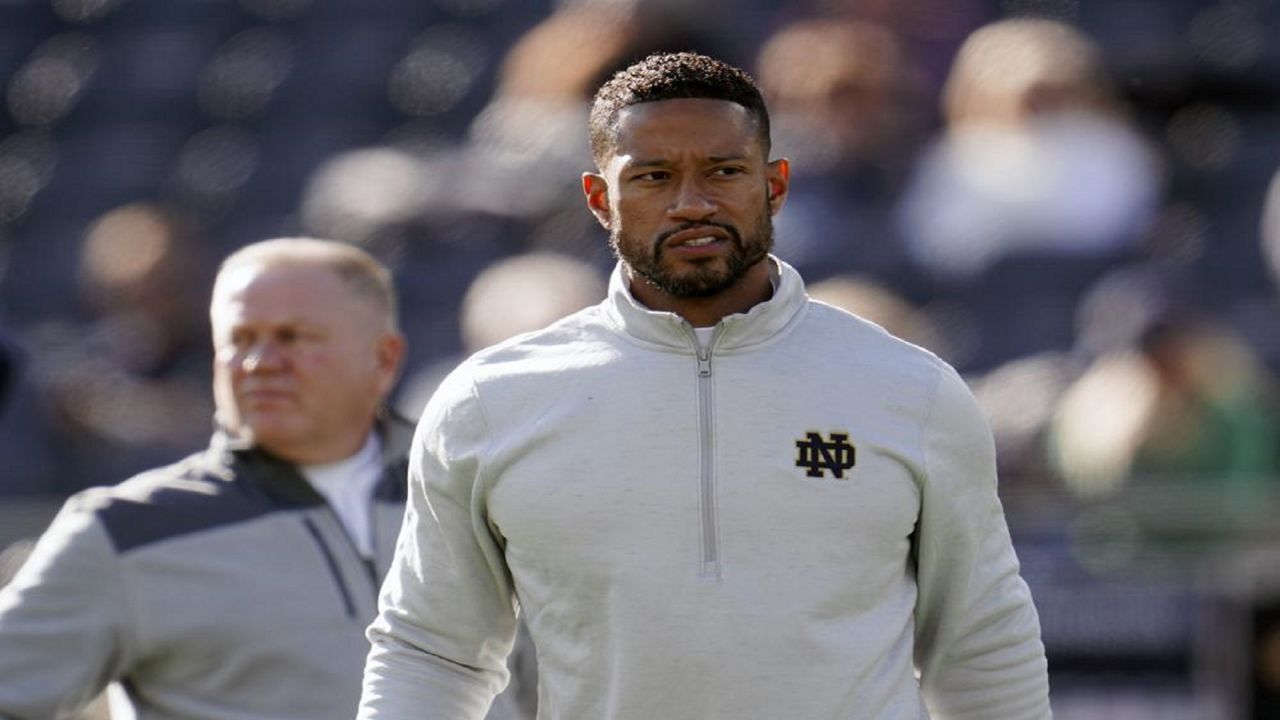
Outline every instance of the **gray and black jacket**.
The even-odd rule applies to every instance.
[[[398,418],[380,423],[386,470],[374,493],[375,557],[369,562],[360,556],[331,507],[293,466],[258,450],[239,448],[219,433],[206,451],[108,488],[93,488],[69,499],[19,574],[0,593],[0,720],[42,720],[65,716],[92,699],[114,681],[140,720],[345,719],[354,717],[368,644],[363,632],[375,613],[378,588],[390,562],[403,513],[407,450],[414,428]]]

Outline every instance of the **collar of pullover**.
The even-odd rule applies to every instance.
[[[768,260],[773,263],[776,278],[774,294],[769,300],[756,305],[746,312],[726,316],[716,326],[715,347],[718,352],[725,352],[748,347],[768,341],[776,336],[794,320],[805,306],[807,299],[801,277],[791,266],[771,255]],[[691,324],[675,313],[654,311],[641,304],[631,293],[625,271],[619,262],[612,273],[605,308],[610,319],[624,332],[640,340],[684,351],[692,351],[695,342]]]
[[[206,472],[230,480],[240,476],[286,505],[312,505],[323,501],[320,495],[294,465],[227,433],[223,428],[217,427],[204,460]],[[374,428],[380,439],[382,463],[387,470],[375,490],[375,499],[388,502],[403,502],[405,495],[403,477],[407,469],[407,453],[414,431],[414,424],[392,411],[384,409],[379,411]]]

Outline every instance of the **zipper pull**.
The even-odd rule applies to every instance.
[[[698,373],[699,377],[707,377],[711,375],[710,352],[709,348],[698,347],[697,353]]]

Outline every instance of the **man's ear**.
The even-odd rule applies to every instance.
[[[595,173],[582,173],[582,186],[586,201],[588,207],[599,223],[607,230],[611,229],[611,212],[608,196],[608,184],[603,176]]]
[[[785,202],[789,190],[790,169],[789,160],[785,158],[779,158],[768,163],[766,170],[766,176],[769,206],[771,214],[777,214]]]
[[[384,398],[394,385],[400,373],[406,350],[406,342],[404,336],[398,332],[388,331],[378,337],[375,342],[373,359],[377,370],[378,379],[377,384],[377,392]]]

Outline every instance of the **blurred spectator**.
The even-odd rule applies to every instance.
[[[902,297],[890,289],[874,281],[853,276],[836,276],[807,286],[807,292],[811,298],[834,306],[877,324],[893,335],[941,355],[946,355],[939,347],[940,339],[931,325],[929,319]]]
[[[622,60],[638,52],[643,25],[636,9],[598,3],[563,6],[524,34],[507,53],[501,65],[493,98],[472,125],[472,140],[485,149],[519,161],[541,161],[566,170],[577,169],[591,160],[580,130],[585,125],[590,92],[614,70]]]
[[[534,252],[510,258],[490,266],[475,279],[468,290],[461,310],[462,326],[465,349],[469,354],[517,335],[539,329],[563,317],[600,301],[604,297],[606,289],[604,277],[593,267],[571,257],[543,252]]]
[[[898,164],[922,122],[916,102],[920,100],[912,83],[917,81],[895,37],[888,29],[868,22],[827,18],[802,19],[779,28],[763,44],[757,62],[757,73],[771,104],[780,108],[770,116],[776,147],[799,165],[818,172],[834,166],[853,164],[874,168]]]
[[[945,132],[924,154],[898,213],[910,257],[937,289],[971,313],[976,335],[969,344],[973,356],[954,359],[966,370],[989,368],[996,361],[1047,350],[1065,350],[1072,344],[1072,316],[1081,292],[1108,268],[1136,254],[1142,234],[1151,223],[1160,192],[1159,166],[1145,141],[1127,121],[1124,109],[1111,90],[1099,51],[1085,35],[1068,24],[1042,19],[1009,19],[989,25],[972,34],[959,51],[945,88]]]
[[[463,353],[429,366],[407,379],[397,401],[397,408],[407,416],[416,417],[440,381],[460,360],[479,350],[520,334],[539,329],[565,316],[602,300],[606,292],[606,277],[592,265],[568,256],[546,252],[531,252],[502,260],[488,267],[476,277],[467,290],[460,312],[460,321],[464,344]]]
[[[1052,464],[1070,489],[1085,498],[1106,494],[1131,481],[1212,483],[1223,489],[1266,490],[1280,466],[1280,421],[1273,380],[1250,348],[1223,323],[1189,306],[1166,288],[1153,288],[1149,272],[1114,275],[1096,289],[1082,306],[1082,345],[1098,354],[1084,374],[1067,390],[1053,420],[1050,448]]]
[[[212,405],[205,380],[210,362],[207,321],[199,299],[206,286],[207,263],[191,227],[173,213],[159,206],[139,203],[118,207],[98,218],[87,231],[79,250],[78,290],[88,318],[82,322],[56,320],[43,324],[31,337],[31,354],[41,360],[30,365],[29,381],[42,403],[42,415],[24,418],[26,424],[37,426],[8,436],[6,443],[22,443],[24,449],[12,490],[30,490],[32,476],[41,478],[41,491],[66,493],[93,485],[110,483],[149,464],[168,462],[200,446],[211,427]]]
[[[799,4],[810,12],[832,13],[875,23],[890,29],[901,39],[904,51],[919,65],[925,85],[924,90],[931,96],[935,96],[943,82],[956,48],[967,35],[991,17],[994,9],[988,0],[803,0]]]
[[[917,76],[892,33],[878,24],[842,19],[817,18],[798,21],[778,29],[763,45],[756,62],[761,88],[771,108],[775,155],[790,158],[793,170],[787,212],[777,219],[777,253],[813,280],[846,270],[901,283],[905,259],[889,214],[923,124]]]
[[[947,278],[971,278],[1010,252],[1038,252],[1060,257],[1108,254],[1133,244],[1151,218],[1159,192],[1158,166],[1145,142],[1125,120],[1123,108],[1112,93],[1099,51],[1084,34],[1064,23],[1038,19],[1012,19],[991,24],[973,33],[958,53],[944,92],[946,132],[924,158],[901,215],[912,256],[925,269]]]
[[[438,197],[444,206],[466,213],[501,216],[518,223],[514,251],[537,248],[590,257],[606,248],[589,222],[564,198],[573,196],[578,176],[592,162],[580,129],[585,126],[591,89],[633,55],[644,50],[646,21],[636,10],[604,4],[564,5],[521,36],[508,51],[500,67],[493,97],[471,123],[468,144],[455,154],[438,158],[441,175],[452,179]]]
[[[456,206],[485,212],[517,215],[529,225],[525,248],[557,252],[590,259],[605,268],[611,263],[607,243],[577,204],[579,174],[593,165],[583,133],[593,90],[620,68],[653,52],[703,46],[698,20],[706,11],[695,4],[659,2],[567,2],[519,38],[506,55],[500,67],[494,95],[471,125],[465,170],[447,174],[455,179],[450,196]]]
[[[976,398],[991,422],[1002,486],[1020,490],[1044,491],[1057,486],[1056,478],[1049,468],[1045,448],[1050,423],[1064,392],[1079,375],[1078,363],[1070,353],[1049,351],[1010,360],[972,378],[971,383]]]
[[[380,147],[346,152],[325,163],[313,176],[302,207],[307,230],[354,242],[365,242],[383,228],[401,223],[422,212],[430,216],[485,214],[534,220],[548,212],[560,189],[576,180],[577,173],[591,160],[579,133],[586,120],[586,104],[591,88],[637,45],[639,26],[626,10],[590,5],[562,7],[518,37],[501,62],[493,95],[482,111],[471,121],[468,142],[458,145],[442,142],[426,145],[393,135]]]

